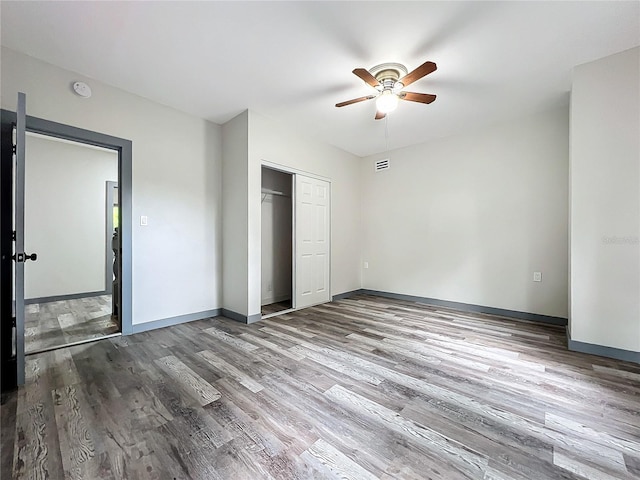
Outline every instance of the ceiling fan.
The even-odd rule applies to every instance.
[[[375,118],[377,120],[381,119],[396,108],[399,100],[403,100],[427,104],[431,103],[436,99],[436,95],[430,94],[407,92],[403,90],[406,86],[435,71],[437,67],[434,62],[427,61],[409,73],[404,65],[397,63],[384,63],[367,70],[363,68],[356,68],[352,72],[366,83],[377,90],[377,93],[335,104],[337,108],[368,100],[376,99],[377,112]]]

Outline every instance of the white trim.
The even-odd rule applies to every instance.
[[[329,209],[328,211],[329,217],[328,221],[329,225],[329,238],[328,253],[329,257],[328,276],[329,274],[328,283],[328,302],[324,303],[328,303],[332,301],[332,249],[333,237],[332,214],[333,189],[329,181]]]
[[[294,307],[289,309],[283,310],[265,315],[261,316],[261,320],[267,319],[281,315],[288,313],[294,312],[295,311]]]
[[[331,184],[331,179],[329,178],[305,171],[282,165],[262,159],[261,161],[261,165],[271,169],[291,174],[298,174],[302,175],[319,180],[325,181]]]
[[[297,310],[296,299],[297,298],[296,291],[297,282],[296,271],[296,209],[297,201],[296,180],[295,173],[291,175],[291,213],[292,217],[291,222],[292,227],[291,232],[291,239],[292,243],[291,254],[292,255],[291,262],[292,273],[291,302],[292,310]]]
[[[328,248],[329,262],[329,275],[328,282],[329,298],[328,302],[322,302],[314,305],[332,302],[332,237],[333,233],[332,222],[332,200],[333,194],[331,186],[332,182],[331,178],[326,177],[280,164],[266,160],[261,159],[261,168],[264,167],[291,175],[292,237],[292,262],[291,309],[264,316],[261,319],[269,318],[276,315],[301,310],[305,307],[299,309],[296,304],[296,287],[297,283],[296,278],[296,204],[296,175],[300,175],[317,180],[323,181],[329,183],[329,244]],[[262,229],[262,220],[259,227]]]

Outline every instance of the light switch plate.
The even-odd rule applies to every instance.
[[[533,281],[536,282],[541,282],[542,280],[542,276],[541,272],[533,272]]]
[[[148,224],[148,217],[146,216],[141,216],[140,219],[140,225],[143,226],[147,226]]]

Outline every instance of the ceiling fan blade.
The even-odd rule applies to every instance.
[[[386,117],[386,113],[384,113],[377,111],[375,117],[376,120],[378,120],[382,119]]]
[[[409,73],[402,78],[397,81],[402,83],[405,87],[425,76],[431,73],[437,69],[436,63],[429,61],[426,62]]]
[[[370,72],[363,68],[355,68],[352,73],[353,73],[374,88],[380,86],[379,82],[376,79]]]
[[[399,97],[400,99],[410,101],[422,103],[427,104],[432,103],[436,99],[436,95],[432,94],[417,93],[411,92],[403,92]]]
[[[338,107],[342,107],[345,106],[364,101],[369,100],[375,98],[375,95],[368,95],[370,96],[365,96],[346,101],[344,102],[338,103],[334,106]]]

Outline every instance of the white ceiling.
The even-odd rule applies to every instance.
[[[305,135],[312,136],[361,156],[385,150],[384,121],[374,121],[375,101],[365,102],[337,109],[334,103],[368,94],[373,90],[350,72],[357,67],[369,68],[385,61],[404,63],[410,71],[428,59],[437,63],[439,70],[409,86],[408,90],[439,95],[430,106],[403,101],[388,119],[390,149],[422,142],[567,103],[572,67],[640,45],[640,1],[564,2],[104,2],[1,2],[2,45],[217,123],[223,123],[248,108],[276,120]]]

